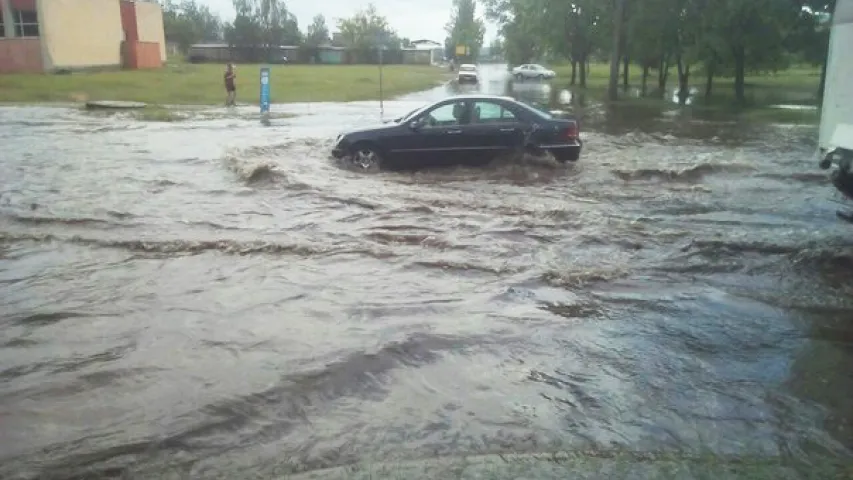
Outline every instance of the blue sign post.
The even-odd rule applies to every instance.
[[[270,67],[262,67],[260,70],[260,112],[263,119],[268,119],[270,111]]]

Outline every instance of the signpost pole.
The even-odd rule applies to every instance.
[[[380,46],[379,53],[379,86],[380,108],[380,119],[384,119],[384,106],[383,83],[383,48],[384,47]]]
[[[268,123],[270,115],[270,66],[265,66],[260,69],[260,111],[262,123]]]
[[[383,74],[384,52],[388,39],[388,35],[386,31],[378,34],[373,38],[378,51],[379,81],[379,90],[380,112],[380,120],[384,119],[384,84]]]

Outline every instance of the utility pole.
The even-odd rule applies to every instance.
[[[619,67],[621,56],[621,49],[622,37],[624,33],[624,18],[625,4],[626,0],[615,0],[616,6],[614,13],[614,29],[609,83],[608,92],[608,99],[612,101],[618,100]]]
[[[380,120],[384,119],[384,107],[383,84],[383,54],[384,46],[380,44],[379,53],[378,51],[379,59],[379,89],[380,111]]]
[[[380,120],[384,120],[384,111],[383,72],[384,54],[383,52],[386,47],[386,43],[389,35],[386,32],[378,33],[375,39],[377,45],[379,70],[379,91],[380,113]]]

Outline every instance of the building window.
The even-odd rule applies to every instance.
[[[39,27],[37,15],[35,11],[14,10],[14,19],[15,35],[18,37],[39,37]]]
[[[4,38],[6,35],[5,29],[5,25],[2,11],[0,11],[0,38]]]

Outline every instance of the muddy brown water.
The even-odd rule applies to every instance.
[[[188,121],[161,124],[56,107],[0,107],[0,309],[0,477],[5,478],[211,478],[269,478],[271,473],[317,469],[363,461],[409,460],[452,455],[563,450],[676,451],[767,458],[851,457],[853,408],[851,268],[853,257],[852,227],[835,220],[832,191],[814,162],[815,127],[704,120],[667,110],[608,109],[591,103],[580,111],[586,148],[578,165],[565,167],[531,159],[498,162],[485,168],[368,175],[341,169],[326,154],[339,130],[378,120],[377,102],[345,104],[297,104],[273,108],[298,115],[261,126],[254,108],[196,110]],[[385,102],[388,118],[448,93],[445,87]],[[499,70],[486,68],[485,91],[504,88]]]

